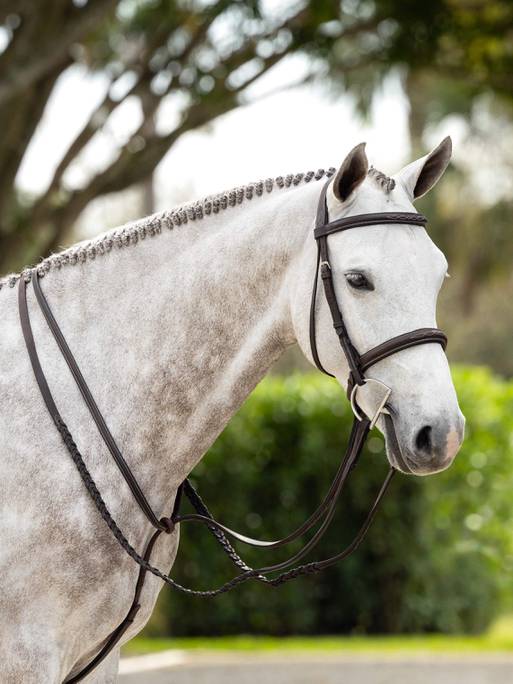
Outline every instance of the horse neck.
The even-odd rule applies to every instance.
[[[149,492],[157,510],[169,500],[170,492],[184,479],[262,377],[287,346],[295,341],[290,315],[288,282],[309,235],[318,191],[314,184],[285,192],[278,192],[244,205],[141,242],[136,246],[114,251],[91,262],[51,274],[42,281],[44,291],[110,427],[142,485]],[[42,327],[38,335],[48,339],[49,332]]]

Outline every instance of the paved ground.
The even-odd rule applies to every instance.
[[[287,661],[287,656],[267,655],[259,657],[254,655],[228,654],[210,656],[167,652],[170,658],[161,655],[161,661],[152,661],[150,657],[128,659],[122,662],[120,684],[327,684],[513,684],[513,660],[511,656],[489,655],[433,656],[417,656],[406,659],[377,656],[332,656],[315,655],[302,658],[294,652]]]

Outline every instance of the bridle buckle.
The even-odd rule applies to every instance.
[[[365,378],[362,385],[355,384],[350,395],[350,401],[352,410],[356,418],[360,421],[363,419],[362,410],[357,402],[357,394],[359,390],[364,392],[364,388],[369,386],[381,391],[381,395],[377,397],[377,405],[374,415],[371,419],[370,426],[370,430],[374,427],[381,414],[389,414],[389,410],[385,407],[392,392],[391,388],[382,382],[373,378]],[[373,401],[376,401],[376,397],[375,395],[371,397]]]

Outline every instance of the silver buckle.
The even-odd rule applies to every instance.
[[[356,418],[361,421],[363,418],[360,407],[357,402],[357,394],[358,390],[363,391],[366,386],[373,386],[383,391],[382,397],[378,397],[377,408],[374,415],[371,420],[370,429],[374,427],[378,419],[381,414],[389,414],[389,411],[385,407],[386,404],[391,394],[391,389],[381,381],[371,378],[366,378],[363,385],[355,384],[351,392],[350,399],[351,407]]]

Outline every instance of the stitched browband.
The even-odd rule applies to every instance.
[[[380,212],[376,213],[361,214],[353,216],[345,217],[315,228],[314,233],[315,240],[323,236],[353,228],[379,225],[386,224],[404,224],[418,226],[425,226],[428,221],[426,217],[420,213],[398,212]]]

